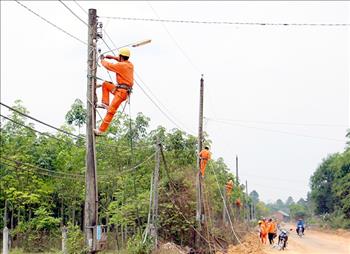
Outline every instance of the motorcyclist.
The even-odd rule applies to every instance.
[[[301,230],[301,232],[304,236],[305,224],[304,222],[300,217],[297,222],[296,229],[297,234],[299,234],[299,230]]]
[[[278,237],[278,245],[280,245],[280,244],[284,239],[284,243],[283,246],[281,246],[283,249],[286,248],[287,243],[288,239],[288,235],[286,230],[284,229],[282,230],[281,231],[281,232]]]

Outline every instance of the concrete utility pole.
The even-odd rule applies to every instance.
[[[196,189],[197,193],[196,204],[196,215],[197,229],[200,233],[202,230],[203,215],[202,196],[202,181],[200,171],[200,159],[198,155],[198,153],[202,150],[203,132],[203,106],[204,88],[204,84],[203,73],[200,80],[200,95],[199,114],[199,118],[198,139],[198,143],[197,164],[197,170]],[[199,247],[200,243],[200,237],[197,233],[196,240],[196,246]]]
[[[248,203],[248,196],[249,198],[248,193],[248,184],[246,179],[246,202],[247,216],[247,221],[251,220],[250,219],[250,205]]]
[[[223,191],[223,198],[224,196],[223,205],[223,221],[224,225],[227,225],[227,215],[225,202],[228,203],[227,201],[228,199],[226,191],[226,189],[224,186]]]
[[[152,219],[151,230],[151,235],[154,240],[154,244],[155,248],[157,248],[158,242],[158,191],[159,179],[160,159],[160,145],[159,141],[157,141],[156,148],[156,153],[155,157],[156,159],[156,163],[153,178],[153,197],[152,212],[152,216],[151,221]]]
[[[238,186],[239,182],[238,167],[238,157],[236,154],[236,186]]]
[[[89,18],[88,25],[89,23],[88,34],[88,62],[87,97],[87,113],[86,136],[86,185],[84,218],[85,234],[85,238],[88,249],[88,253],[96,253],[97,241],[97,237],[98,209],[98,201],[97,178],[96,161],[95,138],[93,130],[95,127],[95,109],[94,104],[95,100],[96,76],[96,51],[97,29],[97,20],[96,9],[90,9],[88,14]]]
[[[9,252],[9,231],[7,227],[7,200],[5,199],[4,215],[3,219],[4,221],[3,238],[3,254],[8,254]]]

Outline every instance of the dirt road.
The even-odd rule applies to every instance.
[[[322,232],[313,230],[307,230],[302,238],[296,235],[295,231],[290,231],[287,249],[283,251],[283,253],[290,254],[350,254],[350,236],[347,235],[341,236],[335,234]],[[282,252],[269,246],[265,246],[264,250],[266,254],[280,253]]]

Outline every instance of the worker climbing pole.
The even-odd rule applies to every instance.
[[[211,155],[209,151],[209,147],[207,146],[206,145],[205,149],[201,150],[200,154],[199,152],[200,166],[200,172],[203,179],[204,177],[205,171],[208,160],[212,159],[211,158]]]
[[[94,129],[95,135],[100,135],[104,133],[107,129],[112,121],[113,117],[121,103],[127,99],[130,94],[132,90],[134,69],[133,64],[129,60],[130,54],[130,50],[127,48],[123,48],[119,50],[119,56],[101,55],[101,63],[106,69],[115,73],[116,75],[117,84],[116,85],[109,81],[105,81],[101,84],[97,85],[97,87],[102,87],[102,103],[98,104],[97,107],[106,109],[107,113],[98,129]],[[106,59],[111,59],[117,61],[117,63],[112,63],[105,60]],[[111,104],[110,101],[110,93],[114,95]]]

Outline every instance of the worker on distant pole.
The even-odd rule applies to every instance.
[[[129,60],[130,54],[130,50],[126,48],[119,49],[119,56],[115,57],[116,56],[106,55],[105,57],[101,54],[101,64],[108,70],[116,73],[117,86],[112,83],[113,82],[104,81],[102,85],[97,85],[97,87],[102,87],[102,103],[97,105],[97,107],[106,109],[107,113],[102,122],[99,129],[94,129],[94,133],[97,135],[103,134],[107,129],[113,118],[113,117],[121,103],[127,99],[131,91],[133,84],[133,78],[134,68],[133,64]],[[114,97],[110,105],[109,93],[113,93]],[[105,60],[103,59],[112,59],[117,61],[117,63],[111,63]]]
[[[226,188],[226,193],[227,197],[230,197],[232,193],[233,186],[233,182],[231,178],[226,184],[225,186]]]
[[[209,160],[211,159],[211,155],[209,151],[209,147],[207,146],[206,145],[205,149],[204,149],[199,153],[200,161],[200,169],[202,178],[204,178],[204,176],[206,165],[208,161]]]

